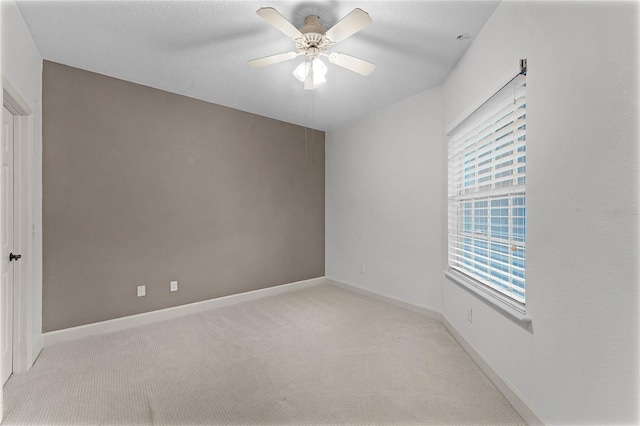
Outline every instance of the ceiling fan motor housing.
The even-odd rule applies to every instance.
[[[317,48],[321,53],[329,49],[333,43],[328,40],[325,36],[326,28],[321,24],[320,17],[316,15],[310,15],[305,18],[304,23],[305,24],[300,30],[304,37],[296,40],[296,47],[299,52],[308,53],[308,49],[313,48]]]
[[[304,23],[304,27],[300,28],[300,32],[304,34],[311,32],[322,34],[326,33],[326,29],[322,26],[319,16],[315,15],[310,15],[305,18]]]

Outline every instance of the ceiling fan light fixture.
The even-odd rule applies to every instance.
[[[310,66],[313,71],[313,85],[315,86],[327,82],[325,77],[328,70],[326,64],[318,58],[314,58],[311,60],[306,60],[298,65],[293,72],[294,77],[302,82],[305,82],[307,75],[310,70]]]

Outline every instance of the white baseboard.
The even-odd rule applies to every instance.
[[[326,283],[345,290],[379,301],[403,308],[410,311],[418,313],[433,319],[441,323],[442,316],[439,312],[403,301],[395,298],[371,291],[351,284],[332,279],[326,278]]]
[[[248,301],[319,285],[325,283],[325,277],[316,278],[267,288],[184,305],[120,318],[69,328],[50,332],[42,334],[45,347],[59,343],[78,339],[86,336],[104,334],[175,318]]]
[[[443,315],[442,318],[442,323],[452,336],[470,356],[473,360],[487,376],[490,380],[525,421],[529,425],[544,425],[549,423],[542,418],[522,394],[506,379],[494,369],[491,363],[485,359],[473,344],[469,342],[463,334]]]
[[[41,335],[38,335],[33,345],[31,355],[31,366],[34,366],[33,365],[40,354],[44,347],[44,339],[43,334],[39,334]]]

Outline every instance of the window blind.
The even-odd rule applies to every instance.
[[[523,305],[525,300],[526,180],[526,74],[519,74],[452,131],[449,136],[448,163],[448,266],[470,277],[493,290]]]

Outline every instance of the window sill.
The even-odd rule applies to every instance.
[[[475,282],[470,278],[466,277],[462,274],[454,270],[443,270],[444,274],[452,281],[470,291],[505,314],[520,322],[528,324],[532,323],[532,319],[526,315],[526,313],[523,308],[518,307],[511,303],[507,299],[488,289],[484,288],[484,286]]]

